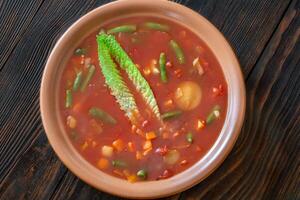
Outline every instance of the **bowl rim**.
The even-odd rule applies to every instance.
[[[78,19],[74,24],[67,29],[57,42],[48,58],[43,74],[41,85],[40,98],[40,108],[43,125],[49,142],[57,155],[67,168],[71,170],[75,175],[88,184],[98,189],[121,197],[138,198],[142,199],[164,197],[181,192],[193,186],[201,181],[211,174],[225,159],[235,144],[243,123],[245,112],[245,106],[246,100],[245,87],[243,77],[239,63],[233,50],[221,32],[217,28],[201,15],[190,9],[174,2],[162,0],[155,1],[149,0],[123,0],[109,3],[94,9]],[[54,123],[46,123],[54,117],[49,115],[50,110],[48,96],[46,90],[50,88],[50,74],[54,71],[57,56],[56,53],[62,47],[65,40],[79,27],[83,24],[85,19],[94,17],[107,8],[112,10],[115,7],[127,7],[131,5],[163,6],[174,11],[178,10],[177,14],[184,14],[190,17],[198,20],[210,29],[221,42],[232,60],[232,66],[225,70],[222,65],[221,67],[228,85],[228,98],[233,98],[235,101],[228,101],[226,119],[220,134],[226,135],[221,139],[220,135],[216,142],[206,155],[191,167],[169,179],[157,181],[141,182],[132,184],[120,179],[113,177],[102,172],[96,172],[108,181],[92,179],[83,173],[78,166],[74,165],[75,160],[66,156],[66,150],[60,148],[56,137],[52,134],[54,130],[52,126],[59,126]],[[229,88],[228,77],[225,73],[225,71],[231,69],[235,76],[231,78],[236,85],[233,85],[233,88]],[[197,168],[199,168],[199,163],[203,160],[208,161],[201,169],[202,174],[197,174]],[[139,188],[151,187],[152,191],[144,191]],[[83,163],[88,163],[81,158],[77,158]],[[220,144],[216,150],[216,143]],[[208,159],[209,155],[214,157]],[[228,118],[234,116],[231,120]],[[234,124],[230,126],[230,122]],[[237,90],[234,93],[234,88]],[[206,43],[208,41],[202,40]],[[186,176],[188,173],[190,177]]]

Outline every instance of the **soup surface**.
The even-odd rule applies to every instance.
[[[117,177],[133,182],[138,181],[166,179],[188,168],[204,156],[215,142],[222,128],[226,116],[227,102],[227,86],[219,64],[210,50],[193,32],[178,24],[164,19],[141,16],[115,20],[103,25],[98,31],[91,34],[84,39],[69,59],[67,63],[60,81],[59,95],[61,116],[66,130],[74,146],[85,159],[100,170]]]

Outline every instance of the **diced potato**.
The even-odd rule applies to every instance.
[[[147,132],[146,134],[146,138],[147,140],[151,140],[156,138],[156,135],[154,131],[150,131],[152,132]]]
[[[205,126],[205,121],[203,120],[198,119],[197,122],[196,129],[199,130],[203,129]]]
[[[97,163],[97,167],[100,169],[107,169],[109,166],[109,161],[107,159],[103,158],[101,158]]]
[[[76,118],[71,115],[70,114],[67,118],[67,125],[72,129],[76,128],[77,124],[77,120],[75,119]]]
[[[115,140],[112,144],[112,145],[116,150],[120,152],[121,151],[124,149],[124,144],[122,140],[120,139]]]
[[[137,160],[141,160],[142,158],[142,153],[140,151],[136,151],[136,158]]]
[[[134,145],[132,142],[128,142],[128,149],[130,152],[134,152],[134,148],[135,150]]]
[[[152,148],[152,144],[151,140],[147,140],[147,142],[146,140],[143,146],[143,149],[146,150],[150,148]]]
[[[175,99],[174,97],[175,102],[180,109],[185,110],[191,110],[197,107],[200,103],[202,96],[202,92],[200,87],[197,83],[190,81],[187,81],[180,83],[175,92]]]
[[[102,147],[102,155],[106,157],[111,157],[113,154],[113,147],[105,145]]]
[[[127,177],[128,182],[133,183],[137,181],[137,176],[135,175],[131,175]]]
[[[171,165],[175,164],[179,159],[180,157],[180,152],[179,154],[178,150],[174,149],[169,151],[168,152],[164,157],[164,159],[163,157],[165,163]]]

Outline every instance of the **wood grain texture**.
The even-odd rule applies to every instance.
[[[219,169],[204,181],[180,195],[176,195],[167,199],[300,199],[300,157],[299,153],[300,135],[300,70],[299,57],[300,53],[299,34],[300,29],[299,14],[299,0],[227,0],[183,0],[179,2],[197,11],[206,17],[222,31],[233,46],[240,60],[247,84],[247,113],[243,130],[233,151]],[[39,111],[39,89],[42,73],[47,57],[58,38],[75,20],[90,10],[110,1],[97,0],[54,0],[50,1],[34,0],[28,1],[17,0],[13,1],[0,1],[0,131],[0,199],[119,199],[96,190],[81,181],[63,166],[54,153],[48,143],[41,123]]]
[[[1,29],[0,34],[0,71],[4,65],[4,64],[20,39],[21,39],[22,35],[35,16],[36,13],[42,4],[43,0],[31,1],[4,1],[6,0],[0,2],[0,25]],[[11,11],[13,12],[6,12]]]
[[[182,199],[192,196],[196,199],[219,199],[223,198],[230,199],[299,199],[300,161],[300,68],[299,56],[300,54],[300,48],[299,33],[300,35],[299,1],[293,1],[258,62],[246,81],[247,89],[247,111],[245,123],[243,129],[235,147],[231,153],[219,169],[204,181],[193,188],[185,192]]]

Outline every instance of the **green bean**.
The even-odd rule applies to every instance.
[[[193,143],[193,135],[190,131],[186,136],[186,140],[190,143]]]
[[[72,105],[72,99],[73,101],[72,95],[72,91],[68,89],[67,91],[66,89],[66,95],[65,106],[66,108],[70,108]]]
[[[162,31],[166,32],[169,31],[170,27],[169,29],[169,26],[166,25],[153,22],[147,22],[143,25],[146,27],[150,29]]]
[[[119,168],[123,168],[127,167],[127,165],[124,161],[118,160],[113,160],[112,163],[113,166]]]
[[[76,77],[73,83],[73,91],[77,91],[80,86],[80,85],[82,81],[82,71],[79,71],[76,75]]]
[[[117,122],[115,118],[114,118],[109,114],[101,109],[96,107],[92,107],[91,109],[90,107],[89,113],[92,117],[97,118],[103,121],[104,122],[111,124],[116,124],[116,122]]]
[[[110,34],[122,32],[129,32],[127,33],[135,32],[136,30],[136,25],[123,25],[121,26],[115,27],[108,30],[107,33],[108,34]]]
[[[94,65],[90,65],[88,69],[88,71],[87,75],[83,81],[81,85],[80,91],[83,92],[86,88],[93,76],[95,72],[95,67]]]
[[[214,120],[218,118],[220,113],[220,107],[221,106],[218,105],[214,106],[210,113],[207,117],[206,122],[206,124],[211,124]]]
[[[166,83],[168,81],[167,77],[166,66],[166,56],[164,52],[163,51],[160,55],[159,61],[160,71],[160,75],[162,82]]]
[[[146,179],[147,177],[147,171],[143,169],[142,169],[137,172],[137,176],[143,179]]]
[[[86,55],[87,51],[87,50],[83,48],[79,48],[75,50],[74,53],[74,54],[78,56],[81,55]]]
[[[182,112],[178,110],[176,111],[167,112],[161,115],[161,117],[163,120],[167,120],[175,118],[181,115],[182,113]]]
[[[176,56],[176,57],[180,64],[184,64],[185,63],[185,59],[184,54],[181,48],[176,41],[172,40],[171,39],[170,43],[169,43]]]

